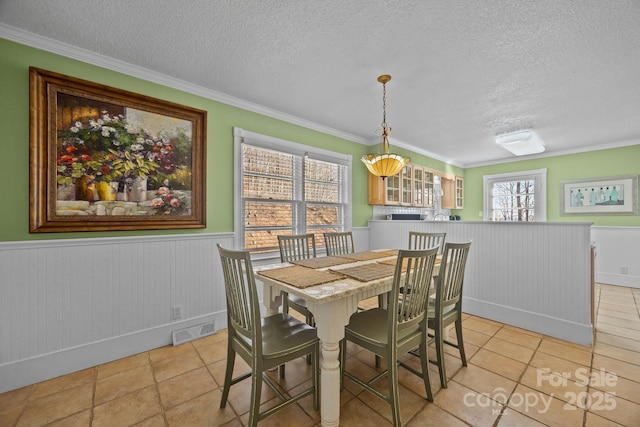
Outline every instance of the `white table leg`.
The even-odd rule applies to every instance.
[[[323,427],[337,427],[339,424],[340,408],[340,396],[339,389],[340,385],[339,352],[339,343],[329,343],[322,340],[321,345],[322,360],[321,361],[321,373],[320,377],[321,383],[321,422]]]
[[[279,312],[279,308],[282,304],[282,294],[280,290],[275,287],[269,285],[263,282],[263,303],[265,307],[265,316],[268,316],[276,314]]]
[[[339,343],[344,337],[344,328],[348,323],[350,315],[357,309],[357,299],[345,298],[320,305],[309,304],[309,308],[313,313],[319,337],[321,341],[321,373],[320,377],[321,383],[321,422],[323,427],[335,427],[339,426],[340,408],[340,381],[339,358]]]

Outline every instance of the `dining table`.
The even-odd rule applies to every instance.
[[[320,377],[320,413],[322,426],[338,426],[340,415],[340,384],[339,343],[345,337],[344,328],[348,324],[351,315],[356,312],[361,301],[390,291],[392,287],[398,250],[381,249],[334,256],[325,256],[284,263],[264,265],[254,267],[256,280],[261,281],[264,286],[263,300],[266,310],[265,316],[276,314],[282,304],[282,294],[286,293],[305,299],[309,310],[313,314],[318,336],[321,342]],[[439,264],[438,259],[433,271],[436,276]]]

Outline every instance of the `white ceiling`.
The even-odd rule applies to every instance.
[[[535,129],[546,144],[545,156],[640,143],[640,0],[444,0],[133,0],[0,0],[0,37],[37,44],[68,56],[85,56],[85,49],[102,55],[99,65],[178,82],[180,86],[274,116],[288,118],[368,144],[378,143],[382,117],[382,87],[376,80],[379,74],[391,74],[393,78],[387,85],[387,122],[392,128],[390,144],[407,148],[465,167],[516,159],[513,155],[494,143],[494,135],[525,129]]]

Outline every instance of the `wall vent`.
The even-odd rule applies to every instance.
[[[216,332],[215,325],[214,321],[202,324],[179,330],[172,332],[173,344],[174,346],[203,337],[214,334]]]

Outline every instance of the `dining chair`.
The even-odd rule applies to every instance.
[[[433,247],[438,245],[438,254],[442,254],[446,237],[446,232],[439,233],[431,232],[423,232],[409,231],[409,242],[408,249],[425,249]],[[435,285],[432,289],[432,295],[435,291]],[[435,275],[433,280],[437,280],[437,275]]]
[[[299,235],[277,235],[281,262],[288,262],[302,260],[316,257],[315,235],[311,233]],[[292,308],[301,314],[305,316],[306,323],[313,326],[313,316],[309,311],[305,300],[295,296],[286,294],[286,298],[283,294],[283,312],[288,313],[290,308]]]
[[[409,242],[408,249],[425,249],[433,247],[438,245],[438,253],[440,254],[443,252],[446,235],[446,232],[438,233],[409,231]]]
[[[430,298],[428,302],[428,327],[434,332],[428,336],[435,341],[436,353],[436,361],[430,361],[438,366],[440,379],[443,388],[447,388],[447,383],[444,353],[444,343],[458,349],[463,366],[467,366],[463,340],[462,323],[462,294],[466,264],[472,241],[464,243],[446,243],[445,245],[439,272],[437,277],[435,298]],[[453,322],[455,325],[457,343],[444,339],[445,328]]]
[[[344,255],[355,252],[353,236],[352,232],[329,232],[323,233],[327,255],[328,256]],[[384,295],[378,295],[378,306],[381,307],[384,305]],[[358,311],[363,311],[367,309],[358,305]]]
[[[315,235],[312,233],[297,235],[277,235],[278,239],[281,262],[289,262],[312,258],[316,258],[316,252]],[[283,302],[283,312],[288,314],[290,307],[304,316],[306,323],[312,326],[315,326],[313,315],[308,309],[306,301],[302,298],[282,292]],[[285,368],[283,364],[279,370],[281,379],[285,377]],[[311,363],[311,358],[307,357],[308,363]]]
[[[261,420],[313,393],[313,408],[319,410],[318,382],[319,378],[319,342],[316,329],[286,313],[278,313],[264,318],[260,317],[260,305],[249,251],[236,251],[224,249],[217,244],[222,266],[226,295],[228,326],[228,342],[226,372],[220,407],[225,408],[229,394],[230,387],[247,378],[251,378],[251,395],[248,425],[255,426]],[[265,373],[294,359],[311,354],[312,362],[312,386],[294,395],[285,395]],[[260,401],[263,382],[268,385],[282,401],[260,413]],[[251,367],[249,372],[233,377],[233,373],[236,353]]]
[[[355,252],[354,242],[352,232],[348,231],[349,232],[327,232],[323,233],[327,255],[328,256],[344,255]]]
[[[340,344],[340,360],[341,380],[346,377],[391,405],[393,426],[401,426],[400,419],[398,393],[398,365],[402,366],[423,379],[427,400],[433,401],[429,375],[427,345],[428,340],[426,310],[432,275],[437,253],[437,247],[426,250],[399,250],[395,270],[391,292],[400,294],[400,288],[411,289],[411,293],[401,294],[401,298],[392,298],[386,308],[374,308],[353,314],[345,328],[345,337]],[[347,371],[345,367],[347,342],[351,342],[387,360],[387,368],[372,378],[366,381]],[[421,371],[399,361],[399,358],[418,347],[421,363]],[[388,383],[388,395],[374,388],[373,383],[386,375]]]

